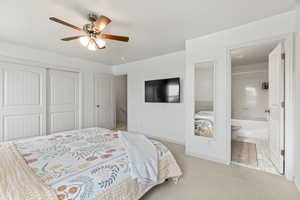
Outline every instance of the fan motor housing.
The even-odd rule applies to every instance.
[[[89,13],[88,17],[89,21],[93,22],[92,23],[96,22],[96,20],[97,20],[99,16],[97,14],[93,13]]]
[[[95,27],[93,23],[89,24],[85,24],[83,27],[83,30],[88,34],[92,34],[96,35],[100,34],[100,33]]]
[[[92,35],[90,34],[97,35],[101,33],[95,28],[95,23],[99,17],[98,15],[94,13],[90,13],[88,16],[89,21],[91,21],[91,23],[87,24],[86,23],[83,27],[83,29],[86,33]]]

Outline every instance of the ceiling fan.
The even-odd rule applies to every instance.
[[[124,42],[128,42],[129,38],[128,37],[113,35],[108,34],[104,34],[102,33],[106,26],[110,23],[111,23],[111,19],[103,15],[99,16],[97,14],[91,13],[88,16],[88,18],[91,23],[87,24],[84,25],[83,28],[78,27],[59,19],[54,17],[52,17],[48,18],[52,21],[56,22],[74,29],[81,32],[86,33],[83,35],[81,35],[63,38],[61,40],[65,41],[69,41],[77,39],[79,39],[81,44],[86,47],[90,50],[94,51],[98,49],[103,49],[106,47],[106,43],[103,39],[115,40]]]

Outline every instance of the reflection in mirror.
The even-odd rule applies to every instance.
[[[195,136],[201,136],[213,138],[214,136],[214,62],[203,62],[195,64],[195,109],[194,118]]]

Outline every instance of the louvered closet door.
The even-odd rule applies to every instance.
[[[79,73],[64,71],[56,70],[48,69],[47,90],[47,130],[48,134],[62,131],[71,130],[79,128],[79,77]]]
[[[42,135],[46,134],[46,125],[45,121],[46,113],[46,95],[45,91],[46,87],[46,70],[41,68],[32,67],[8,63],[0,63],[0,140],[5,141],[21,138]]]

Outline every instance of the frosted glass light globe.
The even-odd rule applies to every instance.
[[[83,46],[87,47],[85,46],[88,46],[90,39],[89,37],[82,37],[80,38],[80,42]]]
[[[96,39],[96,42],[99,48],[101,48],[105,47],[106,43],[104,40],[100,39]]]
[[[91,40],[88,45],[88,50],[94,51],[97,50],[97,47],[94,41]]]

